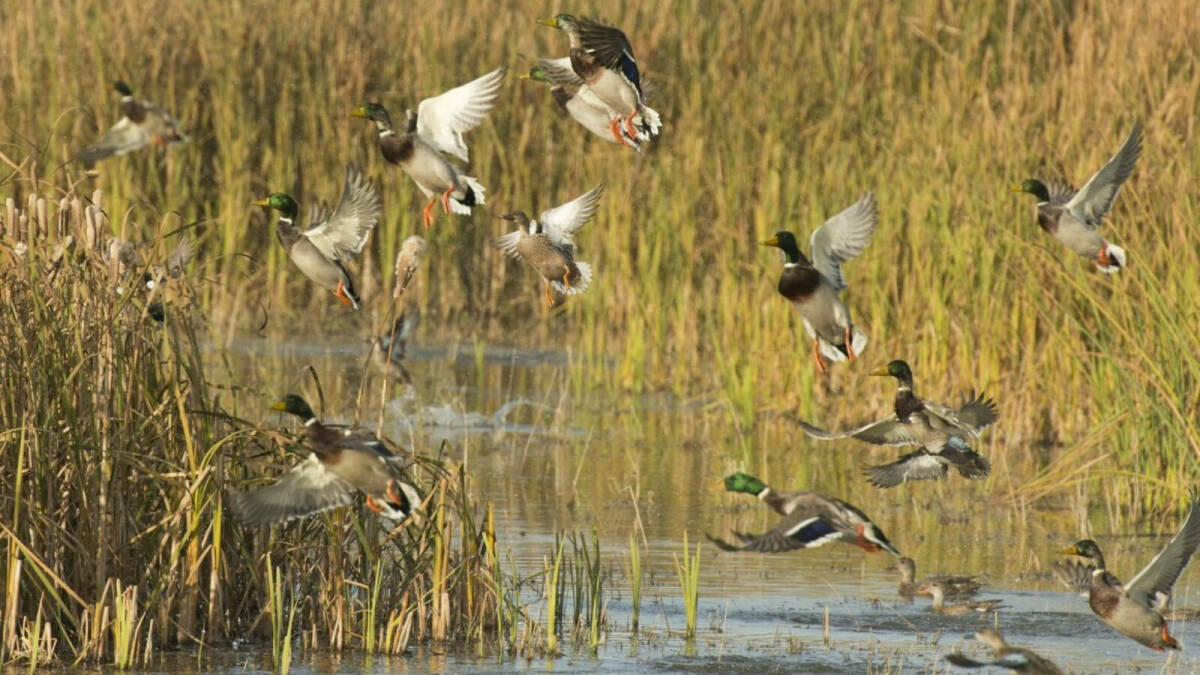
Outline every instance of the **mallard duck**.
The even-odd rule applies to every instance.
[[[538,20],[538,23],[556,28],[567,34],[570,47],[569,58],[573,70],[595,96],[607,109],[624,118],[625,131],[630,137],[645,141],[659,134],[662,125],[658,113],[646,105],[640,73],[629,40],[621,30],[588,18],[577,18],[569,14],[558,14],[554,18]],[[614,117],[609,124],[611,134],[618,142],[622,142],[619,126],[622,121]]]
[[[851,323],[849,311],[838,295],[848,287],[839,265],[856,257],[866,248],[877,225],[877,211],[873,194],[868,192],[853,205],[829,219],[811,234],[811,261],[803,255],[792,232],[782,231],[762,244],[782,249],[784,256],[784,268],[778,283],[778,292],[791,302],[800,315],[807,333],[813,340],[813,353],[820,374],[826,372],[825,358],[833,361],[854,360],[864,350],[868,340],[867,335]]]
[[[172,279],[177,279],[183,276],[185,267],[195,256],[198,249],[196,241],[190,235],[184,234],[179,237],[174,248],[162,264],[153,264],[148,267],[143,279],[147,290],[152,290]]]
[[[945,604],[946,589],[941,583],[933,582],[926,582],[916,589],[916,595],[929,595],[932,599],[931,609],[936,613],[947,615],[964,615],[979,612],[994,611],[1002,602],[998,600],[968,601],[950,604]]]
[[[556,103],[579,124],[599,138],[610,143],[625,145],[641,152],[640,140],[630,135],[620,124],[613,125],[614,120],[619,120],[621,116],[615,116],[608,107],[598,100],[583,81],[573,72],[568,58],[557,60],[540,60],[527,74],[521,75],[519,79],[529,79],[547,84]],[[577,94],[570,92],[565,86],[578,86]],[[555,61],[566,61],[565,68]]]
[[[428,200],[422,212],[424,225],[427,229],[433,221],[432,210],[439,197],[445,212],[470,215],[472,206],[485,204],[484,187],[473,177],[465,175],[443,155],[448,153],[468,163],[470,154],[462,135],[478,126],[491,109],[498,95],[505,68],[501,67],[468,83],[452,89],[438,96],[421,101],[416,112],[406,110],[405,130],[401,134],[394,131],[388,111],[376,101],[351,111],[350,116],[372,120],[378,133],[381,152],[386,160],[401,167],[414,181]]]
[[[149,102],[135,99],[129,86],[122,81],[116,81],[113,86],[121,96],[120,110],[123,116],[95,143],[80,150],[77,155],[78,160],[89,166],[100,160],[114,155],[119,156],[142,148],[152,143],[160,147],[185,142],[187,138],[174,118],[162,108]]]
[[[427,245],[425,240],[417,235],[412,235],[403,242],[401,249],[397,254],[394,269],[395,286],[392,299],[399,299],[405,292],[414,277]]]
[[[993,651],[993,661],[977,661],[958,652],[946,655],[945,659],[953,665],[964,668],[1000,667],[1020,672],[1038,675],[1064,675],[1062,671],[1051,661],[1028,649],[1010,646],[997,629],[985,628],[975,633],[975,639],[991,647]]]
[[[1140,123],[1136,123],[1119,151],[1077,192],[1066,185],[1053,183],[1049,187],[1038,179],[1028,179],[1011,188],[1011,192],[1033,194],[1037,199],[1037,220],[1042,229],[1056,237],[1074,252],[1088,259],[1104,274],[1114,274],[1126,265],[1126,253],[1122,248],[1104,239],[1097,231],[1113,203],[1121,187],[1133,170],[1141,150],[1142,131]]]
[[[993,400],[971,394],[957,410],[930,402],[914,395],[911,369],[904,360],[894,360],[885,367],[872,372],[871,376],[893,376],[898,382],[893,413],[885,419],[842,432],[832,433],[800,421],[799,426],[810,436],[823,440],[834,440],[850,436],[874,445],[917,445],[921,448],[890,464],[868,467],[867,472],[870,483],[879,488],[894,487],[908,481],[943,479],[951,466],[967,479],[973,480],[987,476],[990,471],[990,463],[969,447],[964,438],[978,438],[982,430],[996,419],[996,409]]]
[[[1104,557],[1094,540],[1084,539],[1058,553],[1088,558],[1094,567],[1089,592],[1089,604],[1094,613],[1116,631],[1154,650],[1179,649],[1178,642],[1170,635],[1163,615],[1169,602],[1172,588],[1200,544],[1200,502],[1193,496],[1191,507],[1181,529],[1166,547],[1129,582],[1123,585],[1106,567]]]
[[[230,496],[233,509],[242,521],[251,525],[262,525],[309,516],[350,503],[355,490],[365,492],[367,506],[377,513],[395,520],[404,520],[421,504],[420,496],[413,486],[396,478],[393,468],[400,461],[369,430],[321,424],[305,400],[295,394],[289,394],[272,406],[272,410],[287,412],[303,420],[313,453],[274,484],[251,492],[232,492]]]
[[[968,597],[977,593],[982,586],[973,576],[955,575],[943,575],[933,576],[918,582],[915,577],[915,563],[911,558],[902,557],[897,561],[896,568],[900,575],[899,595],[905,598],[912,598],[921,586],[928,583],[938,583],[943,589],[945,597],[950,598]]]
[[[407,384],[411,382],[411,377],[402,363],[405,357],[407,345],[413,336],[420,320],[420,309],[414,306],[402,311],[389,330],[371,340],[370,360],[373,366],[381,373],[386,373]]]
[[[382,212],[381,201],[377,190],[356,166],[347,166],[345,182],[341,198],[331,215],[324,206],[313,210],[308,229],[301,230],[294,226],[299,207],[291,196],[283,193],[274,193],[254,204],[280,211],[276,226],[277,238],[295,265],[311,280],[334,293],[337,298],[357,310],[361,304],[351,277],[344,265],[350,256],[361,253]]]
[[[862,511],[842,500],[807,491],[784,493],[776,492],[754,477],[740,473],[726,477],[726,490],[756,495],[784,517],[769,531],[758,535],[733,532],[742,543],[740,547],[706,533],[707,538],[719,548],[728,551],[751,551],[767,553],[778,553],[796,549],[817,547],[838,540],[855,545],[870,553],[885,550],[897,556],[901,555],[883,533]]]
[[[513,257],[523,259],[533,267],[543,279],[547,304],[552,307],[555,303],[550,291],[552,285],[560,293],[571,295],[585,292],[590,282],[593,272],[587,263],[576,260],[573,236],[593,216],[603,189],[601,185],[565,204],[542,212],[536,220],[530,219],[523,211],[514,211],[498,217],[516,223],[519,229],[501,236],[494,241],[497,248]]]

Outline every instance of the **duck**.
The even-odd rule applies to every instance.
[[[848,286],[841,272],[841,264],[859,256],[867,246],[879,222],[874,194],[868,192],[853,205],[829,219],[811,234],[811,260],[801,252],[793,232],[781,231],[761,244],[781,249],[784,256],[784,267],[777,286],[779,294],[789,301],[800,315],[806,332],[813,340],[813,354],[819,373],[826,374],[826,359],[835,362],[848,360],[852,363],[865,348],[868,340],[867,335],[852,323],[849,311],[839,296]]]
[[[841,432],[829,432],[799,420],[799,425],[809,436],[822,440],[832,440],[851,437],[876,445],[920,446],[918,450],[904,455],[893,463],[866,468],[869,482],[877,488],[895,487],[908,481],[944,479],[952,466],[968,481],[986,477],[990,472],[990,463],[967,445],[967,438],[979,438],[981,431],[995,421],[997,413],[994,401],[971,393],[957,410],[919,398],[913,392],[913,378],[911,369],[905,361],[896,359],[869,375],[894,377],[898,383],[892,414],[884,419]]]
[[[356,490],[366,494],[366,506],[376,513],[392,520],[404,521],[420,507],[421,499],[415,487],[395,476],[400,458],[389,451],[373,433],[366,429],[322,424],[304,399],[297,394],[287,394],[270,408],[291,414],[303,420],[312,454],[273,484],[253,491],[229,493],[233,511],[244,524],[259,526],[307,517],[349,504]]]
[[[562,205],[543,211],[535,221],[519,210],[500,215],[499,218],[517,224],[518,230],[503,235],[494,240],[495,246],[504,253],[529,263],[542,278],[547,306],[554,307],[555,303],[550,287],[565,295],[573,295],[585,292],[592,278],[592,269],[588,263],[576,260],[573,236],[594,216],[604,185],[600,185]]]
[[[1000,667],[1019,672],[1037,675],[1063,675],[1063,671],[1048,659],[1028,649],[1011,646],[999,631],[991,628],[984,628],[974,634],[975,639],[993,649],[993,659],[989,661],[979,661],[968,657],[959,652],[945,655],[945,659],[954,666],[965,668]]]
[[[745,551],[768,553],[779,553],[798,549],[818,547],[833,541],[841,541],[858,546],[870,554],[884,549],[895,556],[901,555],[876,524],[859,509],[842,500],[808,491],[783,493],[774,491],[752,475],[738,473],[725,478],[726,490],[755,495],[783,517],[773,528],[762,534],[747,534],[734,531],[734,536],[741,541],[740,545],[732,544],[706,533],[706,537],[722,550],[734,552]]]
[[[1099,271],[1105,274],[1115,274],[1127,265],[1127,256],[1125,250],[1102,237],[1098,231],[1105,215],[1109,212],[1120,189],[1135,167],[1142,145],[1142,129],[1140,123],[1136,122],[1119,151],[1076,192],[1067,185],[1053,182],[1049,185],[1035,178],[1030,178],[1011,188],[1010,192],[1033,194],[1037,200],[1037,222],[1043,230],[1054,236],[1071,250],[1092,262]]]
[[[573,119],[591,133],[605,142],[623,145],[641,153],[642,149],[639,138],[630,135],[624,127],[618,124],[614,134],[612,122],[621,118],[613,115],[607,107],[590,94],[590,89],[578,77],[570,67],[569,58],[565,68],[555,68],[550,60],[542,59],[526,74],[521,74],[519,78],[545,83],[549,86],[551,94],[557,105]],[[569,91],[563,83],[578,87],[576,94]]]
[[[352,278],[345,266],[350,257],[361,253],[382,212],[382,207],[378,191],[372,182],[355,165],[347,165],[342,197],[331,214],[325,207],[319,207],[311,214],[309,226],[302,230],[293,225],[298,215],[297,202],[287,193],[274,193],[252,204],[279,211],[276,227],[277,238],[293,262],[305,276],[323,288],[331,291],[339,300],[358,311],[361,302]]]
[[[926,582],[916,589],[916,595],[926,595],[932,598],[931,609],[936,613],[946,615],[963,615],[975,613],[992,611],[1002,604],[1000,600],[967,601],[950,604],[945,604],[946,592],[946,587],[938,582]]]
[[[1170,635],[1164,614],[1167,610],[1173,587],[1200,544],[1200,502],[1193,493],[1188,514],[1176,536],[1128,583],[1122,584],[1118,578],[1107,570],[1102,552],[1094,540],[1083,539],[1057,553],[1064,555],[1073,555],[1088,559],[1094,568],[1088,593],[1090,609],[1104,622],[1118,632],[1154,650],[1179,649],[1178,641]]]
[[[185,142],[188,138],[175,118],[162,108],[148,101],[135,99],[129,84],[119,80],[113,83],[114,88],[120,95],[120,110],[122,117],[95,143],[84,148],[77,153],[77,159],[88,167],[109,156],[120,156],[147,146],[152,143],[162,148]]]
[[[896,568],[900,575],[900,584],[897,593],[902,597],[911,599],[922,585],[929,583],[936,583],[942,586],[945,597],[950,598],[968,597],[977,593],[982,586],[973,576],[957,575],[942,575],[930,577],[921,581],[916,581],[916,573],[915,562],[910,557],[901,557],[896,564]]]
[[[469,161],[469,151],[463,136],[481,123],[492,108],[499,93],[506,68],[501,67],[472,81],[420,102],[416,112],[405,110],[405,129],[399,133],[393,128],[389,112],[379,102],[372,102],[351,111],[350,116],[374,122],[383,158],[406,172],[428,199],[422,212],[424,227],[429,228],[433,221],[432,209],[440,197],[444,212],[470,216],[472,207],[486,203],[484,187],[473,177],[466,175],[445,156],[452,155],[465,163]]]
[[[647,140],[658,135],[662,125],[660,115],[646,104],[641,76],[630,41],[622,30],[595,20],[561,13],[550,19],[540,19],[537,23],[559,29],[568,36],[570,49],[568,57],[573,70],[599,102],[612,113],[609,127],[611,136],[618,142],[623,142],[620,129],[623,117],[625,134],[640,140]]]
[[[378,372],[390,375],[406,384],[411,384],[411,377],[402,363],[405,357],[407,346],[420,322],[420,312],[418,307],[414,306],[402,311],[397,317],[389,330],[371,340],[370,361]]]
[[[427,247],[426,239],[418,235],[412,235],[403,242],[400,250],[397,254],[394,267],[394,273],[395,285],[393,293],[393,299],[398,300],[403,296],[414,277],[422,257]]]

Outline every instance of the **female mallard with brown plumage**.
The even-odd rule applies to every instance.
[[[762,534],[733,533],[743,544],[732,544],[711,535],[705,536],[722,550],[776,553],[798,549],[818,547],[833,541],[843,541],[857,546],[870,553],[886,550],[896,556],[901,555],[883,533],[863,512],[847,502],[810,491],[780,492],[774,490],[755,477],[742,473],[729,475],[725,480],[726,490],[755,495],[783,517],[773,528]]]
[[[900,582],[897,593],[902,597],[910,599],[917,594],[920,587],[928,583],[936,583],[942,586],[945,597],[950,598],[960,598],[972,596],[979,591],[981,585],[973,576],[957,575],[939,575],[920,580],[916,580],[916,569],[914,560],[905,556],[897,561],[896,568],[900,575]]]
[[[1164,614],[1169,603],[1172,589],[1200,544],[1200,501],[1193,495],[1191,507],[1180,530],[1161,552],[1129,582],[1123,585],[1116,576],[1106,570],[1104,558],[1097,544],[1089,539],[1079,541],[1058,553],[1088,558],[1094,567],[1089,590],[1089,605],[1095,614],[1116,631],[1154,650],[1179,649],[1178,643],[1169,633]]]
[[[462,135],[477,127],[491,110],[498,95],[505,68],[501,67],[468,83],[452,89],[438,96],[421,101],[416,112],[407,109],[404,132],[394,130],[388,111],[376,101],[351,111],[350,116],[367,119],[375,124],[382,154],[386,160],[401,167],[414,181],[428,200],[422,212],[424,225],[428,228],[433,221],[432,210],[439,197],[445,212],[470,215],[472,206],[485,204],[484,187],[473,177],[464,175],[445,155],[453,155],[465,162],[469,162],[469,151]]]
[[[982,430],[997,418],[994,401],[972,394],[958,410],[915,397],[911,370],[904,360],[894,360],[885,367],[872,372],[871,376],[892,376],[898,381],[892,414],[880,421],[869,423],[848,431],[832,433],[800,421],[799,426],[810,436],[823,440],[833,440],[851,437],[876,445],[919,445],[920,450],[904,455],[894,463],[868,467],[867,473],[870,483],[879,488],[895,487],[907,481],[943,479],[951,466],[967,479],[981,479],[990,473],[990,463],[969,447],[965,438],[979,438]]]
[[[932,600],[931,608],[935,613],[947,615],[964,615],[979,612],[993,611],[1001,604],[1001,600],[989,600],[975,601],[971,600],[957,603],[946,604],[946,588],[943,584],[936,582],[926,582],[916,590],[916,594],[930,596]]]
[[[95,143],[82,149],[76,156],[80,161],[89,166],[100,160],[110,156],[119,156],[142,148],[152,143],[162,148],[186,141],[187,137],[181,130],[177,121],[162,108],[148,101],[135,99],[129,86],[124,81],[116,81],[113,86],[121,96],[120,110],[123,117],[115,124]]]
[[[557,28],[567,34],[570,47],[569,57],[572,68],[587,87],[606,108],[624,119],[625,132],[632,138],[647,140],[659,134],[661,123],[658,113],[646,105],[640,72],[627,36],[619,29],[589,18],[578,18],[569,14],[558,14],[554,18],[538,20],[538,23]],[[615,117],[609,122],[610,134],[619,142],[623,142],[618,128],[622,120]]]
[[[1077,192],[1063,184],[1053,184],[1049,187],[1038,179],[1027,179],[1010,191],[1033,194],[1037,199],[1037,220],[1042,229],[1054,236],[1079,255],[1090,260],[1104,274],[1114,274],[1127,264],[1125,250],[1106,240],[1097,231],[1113,203],[1121,187],[1133,170],[1140,152],[1142,133],[1140,124],[1136,123],[1119,151]]]
[[[347,166],[342,197],[331,214],[323,206],[314,210],[307,229],[301,230],[294,225],[298,212],[298,205],[291,196],[283,193],[274,193],[254,204],[280,211],[276,226],[277,238],[295,265],[311,280],[334,293],[337,298],[358,310],[360,302],[351,277],[344,265],[351,255],[360,255],[383,210],[378,192],[357,167]]]
[[[998,630],[990,628],[984,628],[974,634],[975,639],[991,647],[993,651],[993,661],[980,661],[970,658],[959,652],[948,654],[944,657],[949,663],[962,668],[978,668],[994,666],[1034,675],[1064,675],[1062,671],[1051,661],[1028,649],[1016,647],[1009,644]]]
[[[272,406],[273,410],[287,412],[300,418],[304,423],[313,453],[273,485],[248,492],[230,493],[231,504],[239,519],[248,524],[259,525],[305,517],[348,504],[356,490],[366,493],[366,505],[376,513],[395,520],[403,520],[419,507],[421,500],[415,488],[397,477],[398,459],[370,430],[321,424],[303,398],[291,393]]]
[[[537,220],[531,219],[522,211],[514,211],[498,217],[517,224],[518,230],[502,235],[495,240],[496,247],[513,257],[522,259],[531,265],[544,280],[546,303],[553,308],[555,303],[551,291],[551,286],[560,293],[570,295],[584,292],[590,283],[593,271],[587,263],[576,260],[573,236],[594,214],[604,186],[599,186],[565,204],[542,212]]]
[[[811,261],[801,251],[792,232],[782,231],[762,244],[782,249],[784,256],[784,268],[778,283],[778,292],[790,301],[801,317],[806,331],[813,340],[813,353],[819,372],[826,373],[825,359],[832,361],[854,360],[867,345],[867,336],[851,322],[848,309],[838,295],[848,287],[839,265],[859,256],[869,243],[878,221],[875,201],[872,193],[868,192],[853,205],[829,219],[811,234]]]

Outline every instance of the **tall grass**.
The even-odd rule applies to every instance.
[[[256,531],[225,519],[224,488],[243,489],[269,475],[272,481],[296,462],[304,444],[287,435],[243,420],[243,410],[257,415],[269,398],[256,386],[212,386],[200,347],[203,322],[188,299],[201,291],[185,276],[142,292],[144,265],[130,266],[110,256],[104,196],[97,192],[88,200],[70,192],[53,202],[31,193],[21,209],[11,201],[0,214],[0,313],[0,515],[0,577],[5,585],[0,601],[0,661],[110,663],[120,668],[148,667],[163,646],[223,644],[236,635],[270,638],[277,669],[287,670],[293,636],[304,635],[312,647],[403,651],[410,642],[444,642],[491,635],[495,598],[514,594],[492,579],[484,548],[495,548],[493,525],[481,523],[462,467],[414,455],[406,472],[425,497],[421,510],[402,526],[387,530],[360,508],[343,509],[285,526]],[[161,264],[171,244],[156,236],[143,251],[146,265]],[[151,317],[151,305],[163,307],[162,322]]]
[[[773,290],[778,256],[755,243],[779,228],[807,232],[869,188],[879,196],[881,224],[871,248],[847,267],[849,306],[871,336],[865,366],[902,356],[914,364],[919,385],[949,390],[985,387],[1001,402],[997,468],[1018,475],[1071,473],[1072,465],[1031,449],[1048,427],[1061,439],[1078,439],[1111,420],[1122,419],[1087,455],[1111,458],[1054,485],[1086,480],[1093,494],[1158,510],[1196,482],[1200,444],[1196,308],[1177,301],[1200,292],[1200,266],[1190,224],[1200,210],[1189,177],[1196,174],[1197,64],[1189,55],[1200,34],[1185,1],[1121,3],[861,2],[806,6],[677,0],[623,6],[583,3],[574,12],[606,15],[628,32],[666,123],[663,137],[642,156],[597,143],[556,112],[544,88],[510,78],[490,119],[471,135],[471,170],[488,188],[488,205],[470,219],[441,217],[431,231],[424,315],[448,333],[516,335],[541,343],[559,334],[561,322],[542,311],[528,270],[505,262],[486,242],[501,229],[489,216],[498,208],[545,209],[597,181],[611,188],[579,244],[598,271],[597,284],[567,307],[578,363],[595,365],[590,386],[613,391],[710,392],[727,400],[723,413],[744,430],[762,410],[795,410],[833,424],[861,419],[884,404],[889,393],[860,383],[861,366],[840,367],[819,387],[797,322]],[[246,205],[269,190],[289,189],[306,202],[336,197],[342,164],[359,161],[382,182],[386,214],[361,267],[369,317],[385,315],[392,256],[404,235],[418,229],[419,196],[405,176],[382,161],[368,126],[345,113],[366,99],[379,98],[394,111],[503,64],[518,72],[535,56],[562,54],[564,38],[532,20],[557,8],[539,1],[462,13],[436,2],[420,13],[396,4],[254,3],[214,7],[169,1],[170,25],[129,2],[94,11],[90,3],[64,0],[13,13],[0,29],[5,138],[13,191],[54,190],[82,177],[70,154],[114,120],[115,100],[106,83],[120,76],[182,118],[195,141],[163,156],[150,151],[106,162],[86,184],[105,187],[113,228],[136,238],[201,221],[206,242],[202,301],[220,317],[214,336],[265,327],[268,336],[288,333],[293,310],[328,310],[328,298],[297,275],[273,241],[267,214]],[[1131,252],[1131,268],[1112,278],[1101,277],[1036,229],[1029,199],[1007,194],[1006,186],[1029,175],[1062,175],[1080,183],[1114,151],[1135,118],[1147,126],[1144,156],[1111,215],[1109,235]],[[366,330],[335,311],[329,331]]]

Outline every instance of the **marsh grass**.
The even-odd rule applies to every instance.
[[[403,652],[410,643],[491,639],[496,597],[513,596],[504,579],[493,580],[495,536],[493,518],[474,503],[465,471],[434,454],[429,458],[396,448],[409,461],[405,472],[424,497],[420,510],[405,522],[387,528],[357,506],[257,531],[225,518],[224,492],[279,478],[305,451],[302,439],[245,421],[243,410],[258,416],[269,394],[253,387],[213,386],[206,376],[204,322],[190,301],[204,281],[185,274],[144,290],[144,269],[163,260],[169,245],[160,239],[143,246],[141,264],[110,256],[104,196],[97,192],[86,200],[75,192],[53,202],[31,194],[21,209],[11,199],[0,215],[0,313],[0,378],[6,383],[0,395],[0,535],[3,539],[0,662],[18,658],[30,663],[110,663],[119,668],[150,667],[165,646],[221,644],[244,635],[271,639],[274,667],[286,671],[296,636],[310,648]],[[151,318],[153,305],[162,306],[162,321]]]

